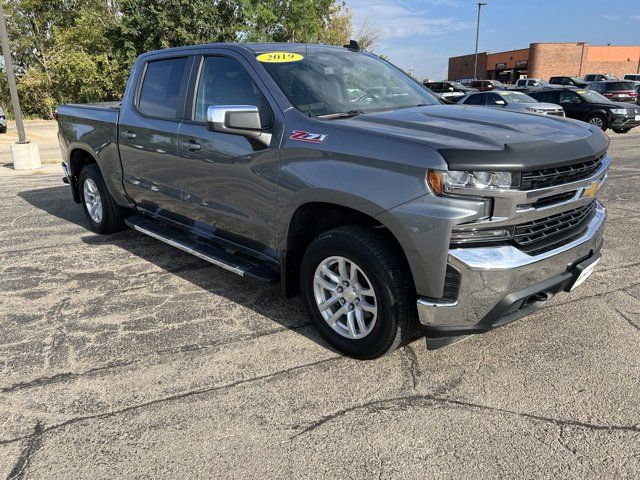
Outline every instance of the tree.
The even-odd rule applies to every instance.
[[[331,45],[343,45],[348,44],[352,34],[352,22],[353,14],[350,8],[348,8],[344,2],[340,3],[337,2],[330,6],[330,10],[329,17],[324,29],[319,33],[318,42]]]
[[[361,49],[369,51],[374,50],[383,34],[382,30],[378,27],[372,24],[367,20],[363,20],[360,24],[355,33],[355,38]]]

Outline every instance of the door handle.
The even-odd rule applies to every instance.
[[[188,140],[179,142],[180,147],[191,152],[193,152],[201,150],[201,144],[194,140],[195,139],[190,139]]]
[[[136,137],[136,136],[135,132],[129,131],[124,131],[122,134],[122,136],[125,140],[130,141],[135,139]]]

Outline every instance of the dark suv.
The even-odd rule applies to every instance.
[[[584,121],[605,130],[610,128],[617,133],[626,133],[633,128],[640,125],[640,107],[629,103],[615,102],[594,91],[585,89],[577,89],[568,87],[563,89],[533,92],[528,95],[542,102],[554,103],[561,105],[565,111],[567,117]]]
[[[637,103],[638,98],[637,87],[634,81],[600,81],[591,83],[587,88],[599,93],[613,101],[632,102]]]
[[[571,86],[583,88],[588,86],[588,82],[586,82],[577,77],[563,76],[555,76],[550,78],[549,82],[550,84],[567,86]]]

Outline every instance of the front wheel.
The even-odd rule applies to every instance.
[[[604,131],[607,130],[608,126],[608,122],[607,118],[603,115],[598,113],[596,113],[589,116],[586,121],[588,123],[597,127]]]
[[[344,354],[361,359],[372,359],[383,355],[412,339],[416,332],[417,318],[414,287],[408,266],[386,234],[370,227],[350,226],[333,229],[322,234],[311,243],[303,257],[301,271],[301,288],[307,309],[317,329],[328,342]]]

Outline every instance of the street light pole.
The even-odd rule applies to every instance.
[[[1,0],[0,1],[0,39],[2,46],[5,67],[12,103],[18,134],[18,143],[23,144],[27,143],[22,114],[20,107],[16,84],[16,82],[8,36],[4,14]]]
[[[475,51],[474,74],[474,80],[477,80],[477,71],[478,55],[479,33],[480,21],[480,17],[481,7],[487,5],[487,3],[484,3],[478,2],[477,23],[476,38],[475,47]]]

